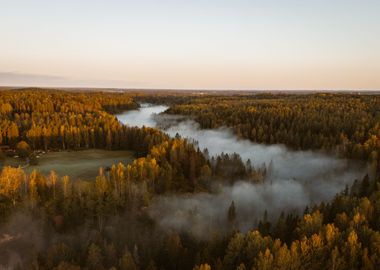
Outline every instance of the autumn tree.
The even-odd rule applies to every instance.
[[[21,197],[21,188],[22,184],[25,180],[25,174],[21,168],[4,167],[0,175],[0,195],[4,196],[9,199],[12,203],[14,205],[16,205],[17,199],[18,201]]]
[[[30,154],[30,146],[24,141],[20,141],[17,145],[17,152],[20,157],[24,158],[29,156]]]

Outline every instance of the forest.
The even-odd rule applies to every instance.
[[[151,91],[67,91],[52,89],[27,89],[0,91],[0,162],[15,157],[25,160],[30,169],[37,163],[39,152],[82,151],[88,149],[103,149],[109,151],[128,150],[134,152],[134,161],[128,164],[118,163],[108,167],[100,167],[96,178],[91,181],[70,178],[66,175],[58,175],[53,169],[48,175],[35,170],[28,174],[22,167],[0,165],[0,269],[89,269],[156,270],[192,269],[196,270],[327,269],[377,269],[380,262],[380,97],[374,94],[348,93],[226,93]],[[366,172],[341,189],[331,200],[304,205],[301,213],[280,209],[281,214],[275,218],[267,211],[246,230],[240,230],[239,207],[234,201],[227,201],[227,209],[222,209],[225,226],[223,230],[211,230],[201,237],[188,230],[178,230],[159,225],[158,219],[163,218],[163,212],[158,211],[158,218],[152,215],[152,210],[161,198],[167,198],[214,194],[219,187],[229,187],[241,181],[255,185],[261,185],[270,179],[271,164],[256,164],[250,160],[246,160],[237,153],[212,156],[193,141],[178,134],[171,136],[165,130],[153,127],[134,127],[119,121],[116,114],[139,109],[142,103],[168,105],[165,115],[175,120],[180,116],[195,122],[201,130],[227,128],[239,139],[262,145],[282,145],[293,151],[314,151],[350,161],[365,164]],[[187,215],[196,219],[197,209]],[[178,213],[170,208],[164,211],[172,211],[174,219]]]

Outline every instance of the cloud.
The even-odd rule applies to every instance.
[[[61,83],[67,82],[67,79],[63,77],[59,76],[50,75],[42,74],[35,74],[15,72],[0,72],[0,84],[7,85],[26,86],[45,85]]]
[[[123,80],[94,79],[83,78],[81,79],[45,74],[36,74],[10,71],[8,72],[0,72],[0,85],[7,86],[38,87],[78,87],[89,88],[93,87],[102,88],[115,88],[138,87],[149,87],[149,85],[143,82]]]

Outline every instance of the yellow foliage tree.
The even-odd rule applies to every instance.
[[[25,178],[25,174],[23,170],[20,168],[4,167],[1,173],[0,178],[0,194],[10,199],[11,200],[13,205],[15,205],[17,200],[20,195],[21,191],[21,186],[22,182]]]

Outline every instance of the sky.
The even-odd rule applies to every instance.
[[[286,90],[380,90],[380,0],[229,0],[138,0],[133,1],[125,0],[0,0],[0,85],[34,86],[87,87],[191,89]]]

